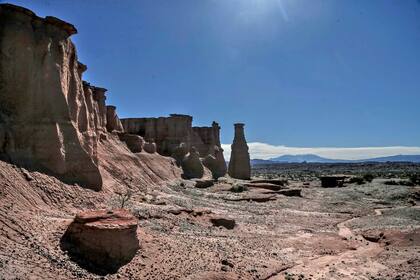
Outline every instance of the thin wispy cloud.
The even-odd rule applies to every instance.
[[[281,145],[278,146],[265,143],[253,142],[248,144],[251,159],[268,159],[279,156],[288,154],[294,155],[313,154],[332,159],[336,159],[355,160],[398,155],[413,155],[420,154],[420,147],[393,146],[391,147],[367,147],[347,148],[325,147],[319,147],[315,148],[307,147],[289,147]],[[222,144],[222,148],[224,149],[224,155],[226,160],[229,160],[230,156],[231,148],[230,144]]]

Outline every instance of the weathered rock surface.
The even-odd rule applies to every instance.
[[[219,146],[214,146],[212,152],[203,159],[203,163],[212,173],[213,179],[217,179],[224,176],[226,173],[227,169],[225,160],[223,154],[223,149],[218,147]]]
[[[131,261],[139,248],[139,241],[136,234],[137,226],[137,219],[124,209],[111,211],[103,210],[82,212],[76,216],[73,222],[68,228],[63,237],[61,243],[64,250],[68,251],[71,257],[89,270],[92,270],[99,274],[114,273],[123,265]]]
[[[182,161],[184,158],[188,153],[188,148],[186,143],[183,142],[179,144],[178,147],[175,148],[172,154],[172,157],[175,159],[178,166],[181,166],[182,162]]]
[[[131,152],[136,153],[140,153],[143,149],[144,144],[144,140],[141,136],[124,133],[119,133],[118,135],[120,140],[126,143],[127,147],[129,148]]]
[[[217,178],[225,175],[227,170],[226,164],[220,142],[220,126],[214,121],[210,127],[192,127],[192,117],[187,115],[172,114],[168,117],[150,118],[137,118],[121,119],[125,132],[142,136],[147,141],[155,141],[157,152],[162,155],[171,156],[176,159],[178,165],[181,165],[184,158],[190,149],[195,146],[200,158],[208,158],[205,162],[212,173],[214,178]]]
[[[127,133],[141,135],[147,142],[156,142],[157,152],[162,155],[170,156],[181,143],[191,143],[192,116],[172,114],[168,117],[150,118],[137,118],[121,119],[124,129]]]
[[[266,183],[273,184],[281,186],[283,186],[287,185],[287,180],[283,179],[255,179],[250,181],[252,182],[250,183]]]
[[[274,191],[278,191],[285,188],[279,185],[268,183],[248,183],[244,185],[249,188],[258,188],[270,190]]]
[[[109,133],[114,131],[119,132],[123,132],[124,130],[120,120],[116,112],[116,107],[114,106],[106,106],[107,112],[106,118],[107,122],[106,127]]]
[[[152,154],[157,152],[156,145],[154,142],[146,142],[143,146],[144,151],[148,153]]]
[[[204,172],[204,168],[202,164],[200,159],[199,154],[196,149],[192,147],[189,152],[184,158],[181,165],[184,173],[183,172],[183,177],[187,179],[196,178],[200,178],[203,176]]]
[[[75,48],[69,37],[77,32],[73,25],[52,17],[40,18],[30,11],[13,5],[3,4],[0,7],[0,142],[0,154],[5,158],[15,163],[33,168],[41,168],[59,176],[64,180],[77,183],[96,190],[102,187],[102,179],[97,164],[97,132],[100,128],[101,113],[100,106],[91,92],[84,93],[81,74],[87,68],[78,62]]]
[[[240,123],[234,124],[235,130],[235,134],[232,146],[231,157],[229,163],[228,173],[232,177],[238,179],[242,179],[246,180],[250,179],[251,173],[250,158],[246,141],[244,133],[244,124]]]
[[[193,179],[193,182],[195,182],[195,187],[198,188],[208,188],[214,185],[214,181],[209,179]]]

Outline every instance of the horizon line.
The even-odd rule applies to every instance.
[[[312,154],[329,159],[340,160],[364,160],[381,157],[404,155],[420,155],[420,146],[384,146],[362,147],[291,147],[283,145],[275,145],[259,142],[249,142],[248,144],[250,156],[251,159],[260,159],[265,160],[285,155],[305,155]],[[231,149],[230,144],[221,144],[224,151],[225,160],[230,160],[230,155]]]

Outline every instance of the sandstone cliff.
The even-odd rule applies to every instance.
[[[102,179],[98,166],[97,147],[99,139],[105,137],[107,125],[107,109],[105,103],[105,89],[91,86],[82,82],[82,73],[88,68],[78,61],[75,47],[69,37],[78,32],[73,25],[53,17],[40,18],[27,9],[3,3],[0,7],[0,154],[3,159],[31,168],[41,169],[58,176],[66,181],[79,184],[97,190],[101,189]],[[121,130],[122,126],[118,126],[118,119],[110,112],[117,130]]]
[[[213,177],[217,178],[226,174],[226,166],[220,142],[220,126],[214,121],[210,127],[193,127],[192,124],[193,117],[186,115],[172,114],[168,117],[150,118],[135,118],[121,119],[125,132],[142,136],[147,141],[156,143],[157,152],[162,155],[174,157],[181,166],[183,162],[191,162],[183,159],[187,152],[194,148],[194,158],[195,166],[198,165],[195,154],[204,159],[210,155],[211,159],[203,160],[205,165],[211,170]],[[191,170],[191,173],[185,165],[186,177],[191,177],[190,175],[195,174],[193,177],[197,177],[201,173]]]

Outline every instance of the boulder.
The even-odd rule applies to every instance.
[[[240,123],[234,124],[235,130],[235,134],[232,146],[231,147],[231,157],[229,162],[228,173],[232,178],[247,180],[249,180],[251,176],[250,156],[249,155],[248,148],[244,133],[244,124]]]
[[[103,210],[82,212],[78,214],[70,225],[62,238],[61,243],[62,249],[68,252],[71,258],[76,261],[83,267],[91,271],[101,274],[115,273],[121,266],[131,261],[139,248],[139,241],[136,234],[137,226],[137,219],[126,210],[121,209],[112,211]]]
[[[136,153],[140,153],[143,149],[144,144],[144,140],[141,136],[130,134],[125,133],[121,133],[119,134],[118,135],[120,140],[126,143],[127,147],[129,148],[131,152]]]
[[[203,176],[204,172],[204,168],[202,164],[198,153],[194,147],[193,146],[190,150],[189,154],[186,155],[183,160],[181,166],[183,170],[183,176],[185,179],[200,178]]]

